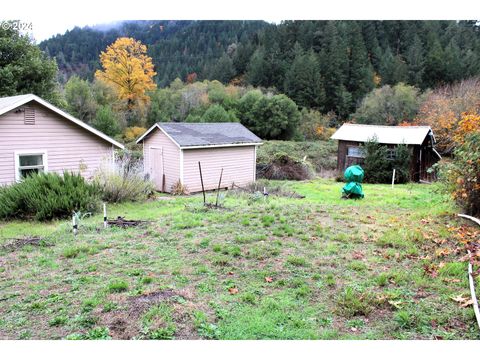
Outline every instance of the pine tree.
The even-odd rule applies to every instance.
[[[316,55],[311,51],[305,54],[298,43],[296,44],[296,56],[285,77],[284,89],[285,93],[295,101],[300,107],[312,107],[318,109],[322,109],[325,101],[325,95],[322,78],[320,72],[320,67]]]
[[[424,68],[425,64],[423,50],[423,46],[421,41],[419,37],[415,36],[412,44],[408,50],[406,58],[407,59],[408,75],[408,82],[412,85],[421,86],[423,80]]]
[[[360,29],[356,23],[354,22],[350,28],[349,37],[349,49],[348,53],[349,55],[349,70],[347,86],[347,90],[351,93],[353,101],[356,102],[360,101],[364,96],[374,88],[373,78],[374,78],[373,68],[368,58],[362,35]],[[353,107],[350,111],[354,110]]]

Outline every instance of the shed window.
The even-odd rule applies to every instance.
[[[387,151],[387,160],[395,160],[396,158],[396,149],[390,148],[388,148]]]
[[[347,156],[354,157],[364,158],[365,157],[363,149],[361,147],[353,146],[349,146],[347,152]]]
[[[46,172],[47,170],[47,162],[46,151],[41,153],[25,153],[17,154],[16,159],[16,176],[18,181],[32,174]]]

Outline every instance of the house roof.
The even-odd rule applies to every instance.
[[[16,108],[32,101],[34,101],[44,106],[63,117],[108,142],[119,148],[124,149],[123,145],[103,133],[88,125],[82,121],[65,112],[44,100],[37,96],[32,94],[25,95],[20,95],[0,98],[0,116]]]
[[[198,148],[215,147],[236,146],[257,145],[261,144],[262,140],[240,123],[158,123],[153,126],[137,140],[137,144],[141,141],[157,128],[164,132],[179,148]]]
[[[331,137],[332,139],[350,141],[367,142],[376,136],[378,143],[389,144],[421,145],[425,139],[427,135],[431,135],[435,141],[432,130],[429,126],[387,126],[375,125],[353,124],[343,124]]]

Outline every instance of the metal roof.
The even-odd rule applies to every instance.
[[[332,139],[350,141],[367,142],[376,136],[378,143],[389,144],[421,145],[425,139],[427,135],[431,135],[435,141],[432,130],[429,126],[387,126],[375,125],[353,124],[343,124],[331,137]]]
[[[52,111],[92,133],[110,143],[122,149],[125,147],[122,144],[114,140],[108,136],[94,128],[88,125],[82,121],[65,112],[44,100],[37,96],[32,94],[28,94],[24,95],[20,95],[0,98],[0,116],[12,110],[29,102],[34,101],[46,107]]]
[[[174,143],[181,148],[196,148],[211,147],[234,146],[257,145],[261,144],[262,140],[240,123],[175,123],[158,123],[153,126],[137,140],[137,144],[141,141],[150,133],[157,128],[161,129]]]

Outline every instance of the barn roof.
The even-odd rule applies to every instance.
[[[387,126],[375,125],[353,124],[343,124],[331,137],[332,139],[350,141],[367,142],[376,136],[378,143],[389,144],[421,145],[427,136],[431,135],[435,141],[432,130],[429,126]]]
[[[176,144],[181,148],[196,148],[213,147],[234,146],[257,145],[261,144],[262,140],[240,123],[175,123],[158,123],[153,126],[137,140],[137,144],[144,139],[150,133],[156,129],[160,129]]]
[[[85,129],[106,141],[122,149],[125,147],[122,144],[114,140],[105,134],[88,125],[82,121],[65,112],[37,96],[32,94],[28,94],[24,95],[20,95],[0,98],[0,116],[18,107],[26,104],[32,101],[34,101],[42,105],[61,116]]]

